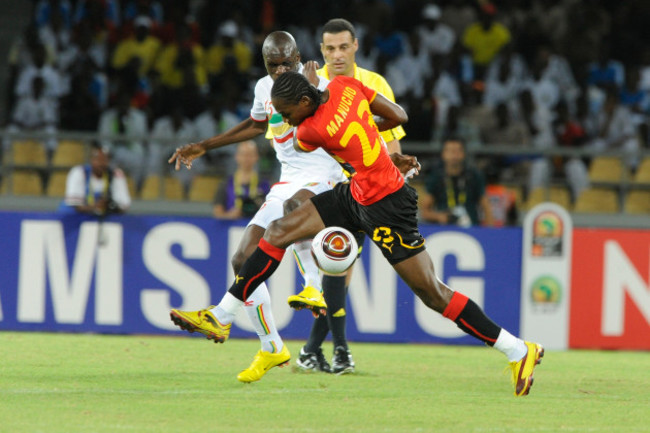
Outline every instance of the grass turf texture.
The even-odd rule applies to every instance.
[[[237,373],[248,365],[259,346],[257,340],[230,340],[222,346],[192,337],[108,336],[80,334],[0,333],[2,360],[0,368],[0,432],[159,432],[202,431],[237,432],[621,432],[650,432],[650,354],[642,352],[609,352],[589,351],[547,352],[535,375],[536,381],[528,397],[514,398],[509,375],[502,373],[506,358],[492,348],[421,345],[350,344],[358,372],[345,376],[298,372],[294,365],[302,342],[287,342],[294,357],[291,367],[272,369],[259,383],[243,384],[236,380]],[[325,353],[332,353],[328,342]]]

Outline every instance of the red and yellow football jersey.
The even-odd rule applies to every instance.
[[[328,84],[329,99],[317,109],[313,116],[307,118],[298,126],[297,135],[298,144],[303,150],[312,151],[320,147],[332,155],[340,162],[348,162],[357,172],[351,179],[351,192],[356,201],[363,205],[372,204],[402,187],[404,180],[401,174],[390,158],[385,144],[378,130],[369,106],[378,92],[365,86],[359,81],[350,77],[338,76]]]

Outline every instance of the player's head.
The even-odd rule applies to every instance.
[[[272,104],[277,111],[283,118],[285,122],[293,126],[297,126],[306,118],[312,115],[321,103],[322,92],[312,85],[304,75],[296,72],[286,72],[278,77],[274,83],[271,92]]]
[[[358,49],[358,41],[356,37],[354,26],[347,20],[341,18],[337,18],[329,21],[324,25],[322,30],[321,51],[331,77],[340,75],[353,76],[354,74],[355,55]]]
[[[289,71],[297,71],[300,64],[300,55],[294,38],[290,33],[282,31],[276,31],[269,34],[264,41],[262,48],[262,53],[264,62],[267,72],[274,81],[283,73]]]

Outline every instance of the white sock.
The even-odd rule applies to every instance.
[[[245,304],[244,309],[255,329],[261,343],[261,350],[266,352],[277,353],[281,351],[283,347],[283,342],[277,330],[272,313],[269,292],[266,284],[262,282],[247,300]]]
[[[293,253],[300,271],[305,281],[305,286],[310,286],[314,287],[320,291],[322,291],[321,278],[319,274],[319,269],[315,263],[311,254],[311,240],[306,240],[292,244]]]
[[[499,335],[493,347],[505,354],[510,362],[518,361],[526,355],[527,347],[524,342],[524,341],[514,336],[503,328],[502,327]]]
[[[229,324],[233,322],[236,314],[239,310],[245,303],[235,297],[230,292],[226,292],[222,299],[216,307],[210,310],[215,316],[220,323],[225,324]]]

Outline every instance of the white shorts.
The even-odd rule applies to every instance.
[[[267,195],[264,203],[247,225],[256,225],[266,229],[271,222],[282,217],[284,214],[283,205],[285,201],[293,196],[298,190],[305,189],[317,194],[333,189],[334,185],[332,182],[311,182],[307,183],[291,182],[281,182],[273,185],[270,191]]]

